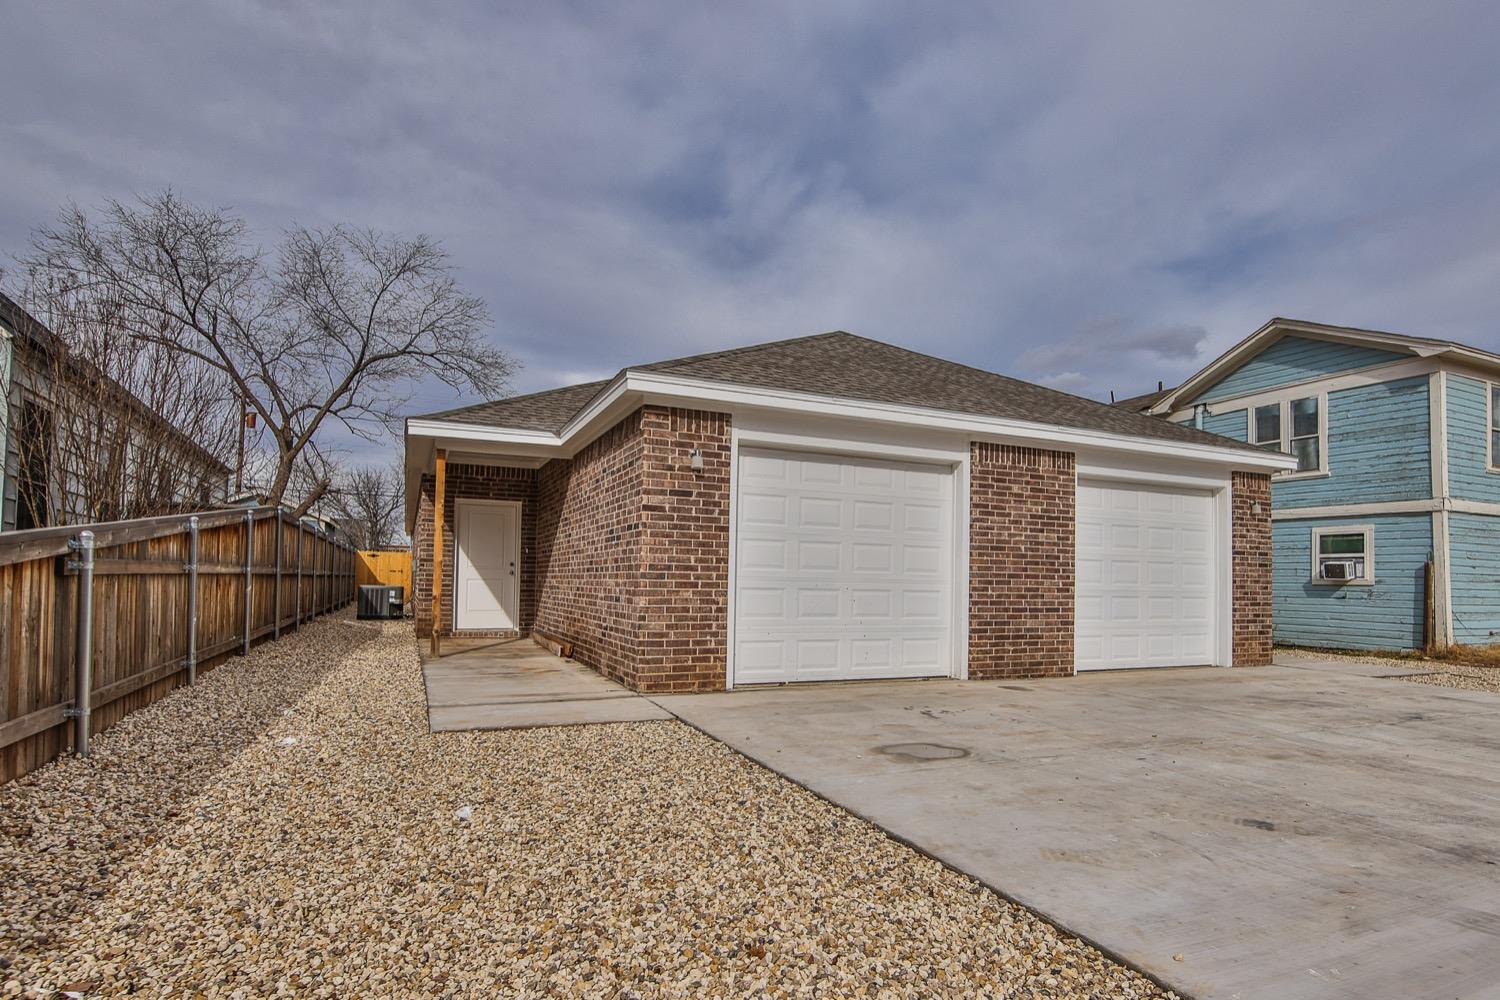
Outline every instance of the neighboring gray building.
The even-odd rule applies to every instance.
[[[58,353],[59,339],[12,299],[0,292],[0,443],[4,447],[0,470],[0,531],[224,506],[230,469],[218,458],[95,367]]]

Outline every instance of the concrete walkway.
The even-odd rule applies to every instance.
[[[528,639],[446,640],[442,657],[423,661],[423,670],[429,714],[429,727],[432,732],[521,728],[595,723],[667,720],[673,716],[649,701],[573,661],[561,659],[540,648]]]
[[[765,689],[655,699],[678,717],[1196,997],[1346,998],[1351,997],[1472,998],[1500,996],[1500,697],[1366,676],[1368,668],[1301,662],[1295,667],[1131,671],[1040,682],[891,682]]]

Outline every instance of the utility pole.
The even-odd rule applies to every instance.
[[[245,449],[246,425],[246,409],[244,397],[242,395],[239,399],[240,412],[239,417],[238,445],[235,478],[235,494],[237,498],[243,492],[243,472]]]
[[[244,488],[243,477],[246,442],[246,429],[255,427],[257,423],[257,413],[250,408],[247,397],[241,396],[239,400],[240,410],[238,445],[235,479],[235,492],[236,496],[242,495]]]

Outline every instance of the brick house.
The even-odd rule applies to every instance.
[[[899,677],[1030,678],[1100,668],[1265,664],[1271,650],[1269,476],[1292,460],[1211,434],[838,331],[631,368],[611,379],[411,418],[406,427],[407,527],[413,539],[417,632],[442,636],[523,634],[534,629],[574,643],[576,659],[632,688],[648,691],[716,690],[750,684]]]

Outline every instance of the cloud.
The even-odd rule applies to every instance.
[[[1072,338],[1031,348],[1021,354],[1017,361],[1022,371],[1043,371],[1066,365],[1132,364],[1141,360],[1176,365],[1186,358],[1195,357],[1209,335],[1206,329],[1195,325],[1174,325],[1140,330],[1124,328],[1119,322],[1093,324],[1085,333]],[[1070,372],[1083,380],[1080,387],[1091,381],[1080,372]]]
[[[1088,387],[1091,381],[1090,377],[1081,372],[1073,371],[1066,371],[1038,377],[1036,381],[1043,385],[1066,392],[1075,394]]]
[[[286,224],[342,221],[439,237],[495,316],[494,338],[526,362],[517,391],[644,361],[838,328],[1097,396],[1178,380],[1276,314],[1447,337],[1499,349],[1498,130],[1479,127],[1500,103],[1500,74],[1491,55],[1500,6],[1370,2],[1126,5],[1094,7],[867,4],[494,5],[477,1],[430,10],[391,0],[307,6],[249,0],[220,4],[29,4],[7,18],[6,183],[0,186],[0,254],[24,251],[27,233],[69,199],[87,204],[171,184],[189,198],[239,208],[269,245]]]

